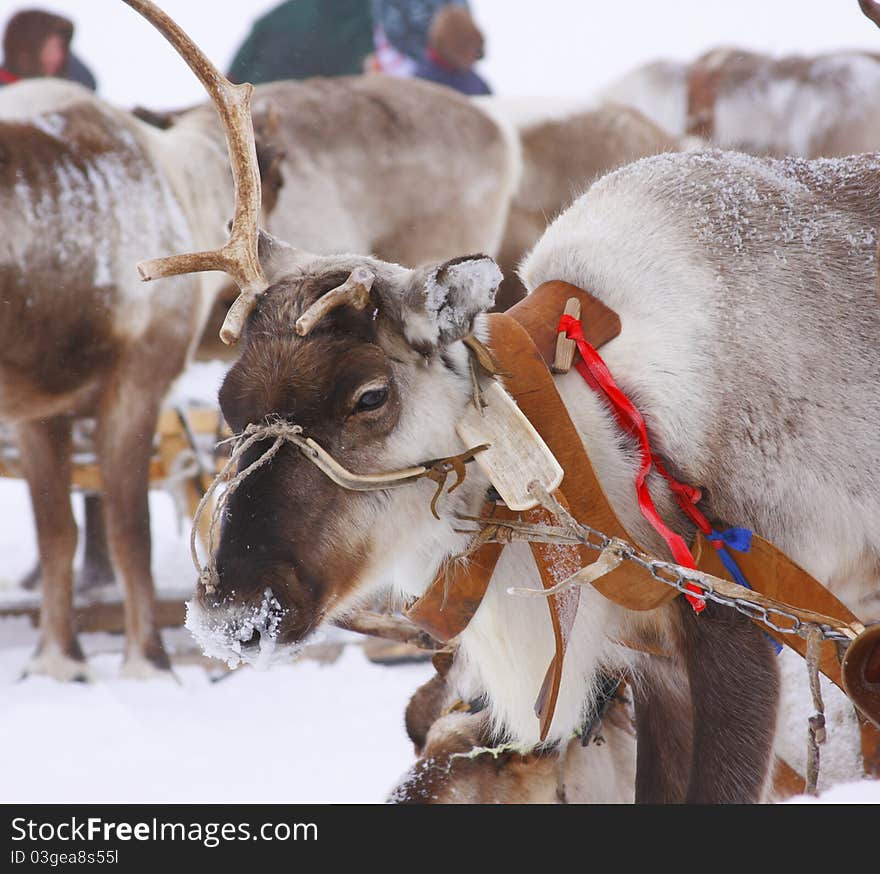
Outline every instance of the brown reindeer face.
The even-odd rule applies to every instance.
[[[218,397],[224,417],[237,434],[249,425],[279,420],[297,425],[347,469],[360,474],[397,470],[465,450],[453,428],[469,400],[471,383],[466,349],[459,340],[473,330],[475,317],[491,305],[501,273],[490,259],[478,257],[413,271],[365,258],[342,257],[312,258],[300,264],[281,257],[286,270],[261,297],[247,324],[241,356],[227,376]],[[325,619],[338,616],[362,597],[389,586],[425,588],[449,547],[437,529],[452,530],[431,517],[429,507],[436,485],[422,481],[377,491],[350,491],[336,484],[293,445],[287,443],[266,463],[247,476],[231,496],[224,515],[216,561],[217,577],[214,593],[200,586],[189,625],[210,654],[257,660],[269,640],[285,649],[298,644]],[[306,337],[297,334],[294,325],[310,305],[341,283],[359,266],[375,276],[368,305],[362,311],[343,305],[324,316]],[[487,483],[471,472],[464,484],[440,510],[478,510]],[[264,453],[272,440],[256,444],[240,459],[240,470]],[[276,272],[264,247],[261,256],[268,276]]]

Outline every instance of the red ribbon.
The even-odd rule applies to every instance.
[[[605,398],[622,429],[633,437],[639,443],[640,461],[635,483],[639,508],[642,514],[668,545],[675,563],[696,570],[696,563],[684,539],[665,524],[659,514],[648,489],[647,477],[653,465],[666,480],[685,512],[702,528],[691,513],[698,514],[710,529],[706,520],[694,505],[700,498],[699,490],[676,481],[652,452],[645,422],[640,412],[616,383],[607,366],[596,350],[584,337],[580,321],[565,313],[560,319],[558,330],[576,343],[581,357],[575,366],[590,387]],[[705,599],[685,595],[695,612],[701,612],[705,607]],[[687,583],[688,590],[700,592],[696,586]]]

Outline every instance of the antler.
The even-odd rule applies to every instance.
[[[375,279],[374,275],[367,267],[358,267],[353,270],[346,281],[341,285],[327,292],[307,309],[295,324],[296,333],[302,336],[306,336],[324,316],[334,309],[344,305],[349,305],[358,310],[363,310],[368,305],[370,298],[370,290]]]
[[[876,0],[859,0],[860,7],[865,16],[867,17],[879,27],[880,27],[880,3],[876,2]]]
[[[250,104],[253,88],[251,84],[234,85],[222,75],[181,28],[162,10],[149,0],[122,0],[156,27],[178,52],[202,83],[216,107],[224,127],[235,189],[234,217],[228,241],[221,249],[172,256],[143,261],[137,265],[140,276],[145,281],[158,278],[211,270],[225,271],[238,285],[240,294],[228,312],[220,333],[222,341],[230,346],[238,341],[246,318],[255,305],[257,297],[269,286],[258,258],[258,226],[261,201],[261,189]]]

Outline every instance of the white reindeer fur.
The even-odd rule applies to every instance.
[[[78,84],[55,78],[24,80],[16,84],[16,88],[7,88],[2,92],[3,98],[0,102],[0,119],[26,121],[32,117],[61,109],[74,102],[84,99],[94,99],[89,90]]]
[[[678,465],[687,481],[711,488],[717,512],[730,523],[749,525],[779,545],[822,582],[834,584],[868,559],[875,575],[863,577],[862,595],[877,588],[878,499],[875,385],[880,363],[870,336],[878,327],[873,225],[834,206],[833,194],[820,198],[793,177],[805,163],[764,162],[732,154],[707,153],[645,159],[600,181],[550,227],[520,270],[530,290],[548,279],[562,279],[590,290],[620,314],[624,331],[601,351],[613,375],[643,411],[657,448]],[[636,511],[631,468],[615,446],[616,425],[577,375],[570,374],[558,383],[612,504],[630,532],[659,555],[667,554]],[[746,428],[770,428],[780,414],[766,409],[771,388],[780,390],[779,404],[802,402],[800,428],[791,441],[768,440],[769,458],[760,459],[747,442],[733,444]],[[849,163],[814,162],[812,179],[853,184],[858,158]],[[832,422],[835,392],[845,393],[854,424]],[[763,187],[781,193],[782,207],[760,221]],[[765,375],[767,393],[736,368],[750,358]],[[689,178],[708,192],[701,203],[687,203],[684,187]],[[841,264],[822,254],[824,246],[842,244],[849,257]],[[840,305],[824,297],[848,297],[845,320],[822,316]],[[673,519],[667,494],[659,504],[664,517]],[[824,343],[806,333],[811,324],[825,335]],[[803,283],[803,272],[812,266],[811,287]],[[817,415],[828,420],[819,427],[808,420]],[[737,387],[740,407],[727,384]],[[870,172],[877,161],[863,160]],[[664,494],[652,483],[654,496]]]
[[[659,60],[636,67],[605,86],[598,95],[601,100],[629,105],[635,108],[671,134],[677,136],[684,134],[687,121],[687,65],[681,61]]]
[[[855,52],[839,52],[814,58],[806,71],[784,72],[773,68],[773,59],[769,58],[750,75],[733,85],[721,87],[714,107],[713,142],[723,148],[735,148],[759,154],[792,155],[811,157],[855,154],[876,149],[879,141],[875,119],[878,90],[880,86],[880,62],[872,56]]]
[[[601,351],[616,379],[645,415],[656,448],[675,464],[681,479],[709,489],[714,515],[724,522],[749,526],[777,544],[822,582],[842,584],[852,569],[875,568],[880,532],[880,450],[875,439],[880,418],[873,400],[880,368],[875,340],[880,333],[872,220],[836,203],[831,188],[858,184],[880,167],[869,157],[833,162],[766,162],[740,155],[706,152],[647,158],[605,177],[550,226],[520,270],[529,289],[556,278],[586,288],[619,313],[624,330]],[[496,728],[527,748],[538,740],[538,722],[531,708],[554,650],[544,601],[506,594],[509,586],[540,585],[524,546],[506,548],[481,608],[463,634],[454,679],[463,693],[486,691]],[[394,584],[405,595],[420,595],[433,577],[440,554],[460,553],[464,539],[452,532],[452,512],[478,507],[485,482],[473,468],[464,487],[441,501],[444,522],[433,522],[424,503],[430,487],[397,490],[376,527],[380,554],[403,537],[419,551],[399,550],[377,576],[368,568],[363,579]],[[645,616],[621,609],[586,587],[571,640],[550,740],[567,737],[579,724],[598,671],[628,666],[638,675],[638,656],[612,642],[646,621],[662,626],[663,610]],[[656,555],[668,556],[668,550],[638,512],[634,488],[636,456],[603,405],[575,372],[558,379],[558,386],[617,514],[637,541]],[[453,451],[449,427],[471,395],[468,382],[445,373],[440,390],[427,363],[402,391],[423,400],[410,409],[385,454],[396,462]],[[691,530],[654,474],[649,483],[662,516],[688,537]],[[837,422],[836,392],[844,392],[851,422]],[[864,586],[876,591],[876,574],[863,573]]]
[[[321,254],[347,252],[374,253],[387,260],[413,266],[477,251],[495,255],[502,241],[509,204],[516,191],[522,171],[518,135],[483,110],[478,112],[467,97],[424,81],[361,76],[342,79],[267,83],[256,86],[253,101],[255,120],[276,109],[281,123],[268,139],[281,147],[283,184],[268,226],[273,233],[304,250]],[[344,126],[340,136],[331,131]]]
[[[234,209],[234,195],[225,140],[213,124],[208,124],[203,116],[190,114],[182,117],[178,123],[166,131],[160,131],[144,124],[139,125],[188,218],[195,248],[190,251],[204,251],[221,246],[226,241],[226,224]],[[200,307],[197,325],[189,352],[194,353],[216,296],[228,281],[223,274],[214,271],[196,275],[200,285]]]
[[[761,517],[752,522],[822,581],[856,566],[878,541],[874,480],[878,448],[861,430],[843,427],[833,440],[804,416],[805,434],[773,443],[778,456],[763,463],[746,447],[727,444],[744,427],[768,427],[774,422],[747,422],[748,413],[732,404],[730,385],[756,407],[765,400],[746,374],[736,372],[735,365],[750,359],[767,380],[763,388],[805,392],[803,397],[781,398],[780,403],[802,401],[805,414],[821,415],[831,427],[834,415],[821,409],[827,395],[845,392],[854,417],[867,423],[876,420],[872,399],[880,362],[867,338],[880,320],[875,294],[874,233],[872,226],[820,202],[814,205],[812,193],[785,172],[786,164],[717,152],[646,159],[601,181],[553,225],[528,258],[522,272],[531,288],[551,277],[585,286],[620,314],[624,332],[602,350],[611,371],[644,412],[658,449],[679,465],[688,480],[724,490],[723,516],[733,523],[744,520],[746,503],[757,505]],[[714,240],[726,249],[725,276],[700,234],[712,235],[713,228],[694,228],[681,203],[663,201],[663,193],[703,167],[724,176],[702,211],[728,228],[729,240]],[[813,226],[798,226],[797,237],[784,240],[792,216],[778,215],[779,239],[766,240],[765,229],[750,224],[762,205],[749,199],[751,185],[757,178],[787,194],[792,210],[802,210]],[[818,263],[826,237],[850,243],[847,263]],[[744,455],[743,465],[718,471],[718,451],[731,449]],[[850,292],[848,324],[822,317]],[[572,413],[583,415],[582,434],[593,435],[584,389]],[[612,492],[612,502],[635,534],[639,523]],[[799,331],[814,328],[826,338],[824,346],[807,345]],[[811,263],[825,272],[809,274],[813,288],[804,288],[802,271]],[[746,245],[736,235],[751,226],[757,238]],[[814,461],[798,453],[806,442],[820,454]],[[817,170],[845,168],[844,163],[813,162]],[[773,479],[754,475],[772,469]],[[764,247],[772,249],[769,260],[761,256]]]
[[[204,273],[190,277],[166,279],[148,284],[141,281],[134,266],[138,261],[172,252],[196,251],[218,247],[225,241],[225,220],[233,211],[233,192],[223,136],[199,119],[187,120],[167,131],[157,130],[124,111],[111,106],[80,85],[53,79],[34,79],[0,90],[0,120],[29,122],[62,140],[66,123],[62,111],[75,112],[78,105],[87,105],[112,118],[121,138],[131,137],[147,150],[153,162],[137,191],[113,186],[116,169],[114,156],[94,158],[87,190],[75,174],[70,174],[71,206],[98,197],[105,225],[99,229],[90,222],[83,223],[75,213],[40,212],[42,192],[17,191],[21,215],[34,223],[34,235],[18,234],[6,244],[18,248],[17,261],[24,264],[34,246],[49,236],[57,236],[72,250],[76,245],[99,252],[106,249],[106,283],[113,283],[127,302],[115,310],[118,333],[137,338],[161,310],[189,309],[194,288],[198,294],[199,306],[190,352],[198,341],[212,303],[223,282],[221,273]],[[52,232],[49,221],[68,223]],[[62,185],[64,167],[57,169]]]

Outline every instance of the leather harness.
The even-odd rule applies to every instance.
[[[619,316],[584,290],[559,280],[545,283],[506,313],[489,315],[490,348],[504,376],[504,385],[565,470],[562,486],[554,495],[579,522],[639,546],[618,518],[600,484],[589,457],[563,403],[548,367],[554,359],[560,314],[571,297],[580,300],[584,334],[594,347],[599,348],[621,333]],[[479,607],[505,544],[493,542],[480,546],[466,562],[442,568],[426,593],[405,612],[408,619],[445,643],[462,633]],[[809,609],[850,623],[859,620],[841,601],[773,544],[753,534],[751,551],[737,555],[737,561],[755,591],[788,604],[807,604]],[[542,740],[546,738],[555,709],[567,640],[576,613],[579,585],[547,597],[556,648],[536,704]],[[656,580],[634,563],[625,561],[592,583],[601,594],[629,610],[644,611],[663,606],[678,594],[675,589]],[[545,590],[560,581],[560,567],[570,574],[595,560],[595,552],[587,547],[529,542]],[[732,579],[713,549],[698,531],[692,550],[699,570],[724,579]],[[486,503],[482,516],[554,525],[556,519],[543,507],[516,513],[499,504]],[[860,717],[866,774],[880,776],[880,733]],[[844,692],[840,656],[834,640],[822,642],[819,669]],[[804,656],[807,643],[798,635],[777,633],[759,622],[763,629]]]

